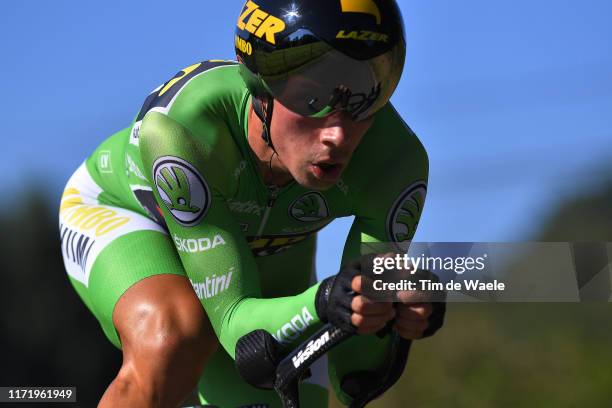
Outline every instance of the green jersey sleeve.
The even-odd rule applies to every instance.
[[[410,241],[414,235],[422,212],[426,193],[428,173],[428,160],[426,151],[414,133],[403,121],[392,106],[388,106],[378,113],[372,128],[360,146],[354,158],[358,162],[362,160],[361,152],[367,152],[367,178],[362,178],[362,184],[350,183],[360,187],[353,192],[352,200],[355,218],[346,242],[342,262],[345,263],[358,258],[363,252],[361,244],[375,242],[393,242],[400,243]],[[374,335],[354,336],[329,352],[329,364],[330,380],[339,399],[345,403],[349,403],[350,399],[340,388],[341,379],[348,373],[361,370],[374,370],[385,360],[389,347],[389,337],[381,338]],[[374,140],[371,135],[377,136],[384,140]],[[367,349],[367,353],[359,352]]]
[[[361,244],[372,242],[386,242],[405,243],[411,241],[416,231],[423,209],[426,196],[429,164],[426,150],[411,129],[405,123],[389,103],[377,116],[371,132],[383,140],[375,140],[371,137],[366,138],[356,154],[355,160],[361,160],[361,153],[366,150],[369,171],[361,176],[367,175],[355,190],[352,199],[355,219],[346,242],[342,263],[358,258],[361,254]]]

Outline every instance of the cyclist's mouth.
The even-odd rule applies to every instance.
[[[327,180],[336,179],[339,177],[343,167],[342,163],[319,162],[311,165],[311,169],[316,178],[321,179],[329,179]]]

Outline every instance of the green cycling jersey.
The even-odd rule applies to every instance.
[[[427,187],[428,165],[426,152],[419,140],[389,103],[379,111],[337,184],[326,191],[313,191],[293,182],[281,187],[266,186],[261,177],[247,139],[248,119],[251,97],[240,76],[238,64],[230,61],[205,61],[186,68],[150,94],[131,126],[117,133],[102,143],[86,163],[87,171],[102,191],[99,199],[106,204],[136,212],[153,220],[167,231],[188,277],[210,320],[224,350],[219,352],[233,359],[237,339],[252,330],[265,329],[280,342],[289,346],[303,339],[321,323],[314,306],[317,285],[313,276],[312,259],[316,243],[316,233],[337,217],[355,217],[344,247],[342,262],[357,258],[363,242],[405,242],[413,238],[423,207]],[[361,368],[376,364],[384,351],[385,343],[372,336],[357,336],[352,346],[379,348]],[[348,352],[350,344],[337,350],[338,356]],[[343,367],[329,370],[348,371],[350,363]]]

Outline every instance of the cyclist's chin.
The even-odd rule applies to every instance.
[[[322,191],[327,190],[336,185],[340,179],[340,175],[332,177],[321,177],[315,173],[311,171],[305,170],[307,171],[298,172],[301,174],[292,174],[297,183],[306,188],[318,191]]]

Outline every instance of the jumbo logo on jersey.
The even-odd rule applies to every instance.
[[[180,224],[186,226],[192,226],[197,224],[206,213],[210,205],[211,197],[210,190],[204,179],[197,169],[189,163],[177,157],[169,156],[165,156],[156,160],[153,166],[153,174],[157,190],[163,202],[175,220]]]
[[[265,38],[265,41],[272,44],[276,44],[276,35],[284,30],[286,26],[284,21],[277,17],[271,15],[260,9],[260,6],[250,0],[245,5],[243,10],[238,20],[237,25],[240,30],[245,30],[259,38]]]
[[[98,203],[98,197],[102,191],[100,187],[96,185],[83,164],[72,177],[62,196],[60,207],[60,239],[63,258],[67,273],[72,278],[88,286],[90,273],[97,258],[101,252],[118,238],[136,231],[149,230],[162,231],[162,228],[156,226],[144,217],[128,210]]]
[[[299,221],[304,222],[312,222],[319,221],[328,217],[329,213],[328,207],[325,199],[319,192],[311,192],[303,195],[293,202],[289,208],[289,212],[290,216]]]
[[[84,202],[80,192],[75,188],[69,187],[64,191],[60,207],[60,213],[65,225],[89,233],[98,237],[104,236],[117,229],[124,226],[130,222],[130,218],[122,215],[117,211],[112,210],[104,206],[89,205]]]
[[[425,182],[418,182],[411,185],[403,191],[393,205],[391,210],[388,215],[387,222],[387,231],[392,242],[403,242],[410,241],[415,234],[423,207],[427,190],[427,186]]]

